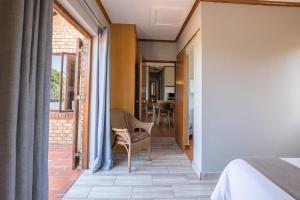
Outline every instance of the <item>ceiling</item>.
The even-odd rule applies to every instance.
[[[164,66],[159,66],[161,67],[149,67],[149,72],[154,73],[160,73],[164,68]]]
[[[101,2],[105,8],[112,22],[113,23],[136,24],[137,32],[139,40],[140,39],[171,40],[175,40],[185,20],[193,6],[195,0],[102,0]]]
[[[180,30],[184,22],[192,8],[196,0],[101,0],[102,3],[112,22],[113,23],[136,24],[137,32],[139,39],[166,40],[170,40],[174,41]],[[261,1],[266,2],[295,3],[300,3],[300,0],[256,0],[257,2]],[[254,0],[250,0],[251,2],[256,1]]]

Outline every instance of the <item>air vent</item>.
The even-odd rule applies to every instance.
[[[185,18],[187,15],[188,8],[176,7],[152,7],[151,18],[151,23],[152,25],[163,26],[167,26],[180,27],[184,22]]]

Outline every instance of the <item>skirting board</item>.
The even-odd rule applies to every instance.
[[[197,165],[193,160],[192,163],[192,167],[199,178],[201,179],[201,172]]]
[[[200,179],[201,180],[218,180],[221,174],[221,172],[201,172],[200,170],[194,161],[192,161],[192,167],[197,175]]]
[[[207,172],[209,173],[205,172],[206,173],[202,172],[200,174],[200,180],[219,180],[220,176],[221,176],[221,172]]]

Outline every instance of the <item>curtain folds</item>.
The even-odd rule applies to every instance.
[[[44,200],[48,199],[48,126],[50,83],[52,32],[52,0],[0,0],[0,66],[0,200]]]
[[[109,170],[112,165],[112,152],[110,136],[110,76],[109,53],[109,40],[110,32],[108,28],[99,29],[98,44],[98,49],[97,68],[93,69],[92,84],[92,89],[91,94],[92,98],[91,105],[91,113],[90,136],[90,147],[89,158],[90,162],[89,165],[93,172],[94,173],[101,169],[102,170]]]

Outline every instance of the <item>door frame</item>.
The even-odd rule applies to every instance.
[[[89,155],[88,153],[89,149],[89,120],[90,104],[91,74],[91,70],[92,64],[91,66],[92,56],[92,35],[82,26],[80,24],[75,18],[71,16],[65,8],[56,0],[54,0],[53,3],[53,8],[67,21],[72,25],[84,36],[85,36],[88,41],[89,50],[88,51],[88,58],[87,62],[88,62],[84,71],[85,75],[85,93],[83,105],[83,123],[82,144],[82,163],[81,168],[84,169],[88,169]]]
[[[188,129],[188,87],[187,72],[187,68],[186,63],[187,65],[186,58],[187,60],[186,54],[186,50],[189,44],[190,44],[200,31],[199,27],[184,46],[179,52],[177,55],[176,67],[176,87],[177,87],[182,84],[183,86],[183,105],[181,105],[183,110],[183,114],[179,116],[177,114],[177,108],[175,114],[176,118],[180,117],[178,118],[180,119],[175,119],[176,123],[182,123],[182,130],[181,132],[177,132],[177,124],[176,127],[175,131],[176,133],[176,137],[181,136],[179,137],[183,137],[181,139],[176,138],[177,142],[182,150],[185,151],[186,146],[186,139],[185,137],[187,133]],[[183,67],[183,73],[181,73],[177,72],[178,68],[181,64]],[[180,80],[177,79],[177,74],[180,74]],[[178,97],[176,93],[176,105],[177,103]]]
[[[186,142],[186,138],[188,123],[187,102],[188,102],[187,97],[187,70],[186,72],[187,66],[187,61],[186,52],[184,48],[177,56],[176,68],[175,72],[176,74],[175,83],[176,81],[175,89],[176,93],[175,98],[176,103],[175,106],[175,132],[176,140],[180,148],[184,151],[185,149]]]
[[[77,41],[76,60],[75,66],[74,91],[74,101],[73,128],[72,147],[73,145],[72,155],[73,159],[72,160],[72,169],[74,170],[79,166],[80,162],[80,155],[78,155],[79,151],[78,150],[78,136],[79,120],[80,109],[79,111],[81,97],[80,96],[80,70],[82,55],[81,49],[83,45],[83,43],[82,39],[78,38]]]
[[[136,109],[137,107],[136,114],[136,118],[137,116],[139,120],[142,120],[142,109],[144,101],[143,98],[142,93],[143,95],[143,56],[141,55],[139,55],[138,62],[138,64],[136,72],[138,73],[136,78],[138,83],[137,84],[136,91],[137,89],[137,94],[136,105],[137,103]]]

